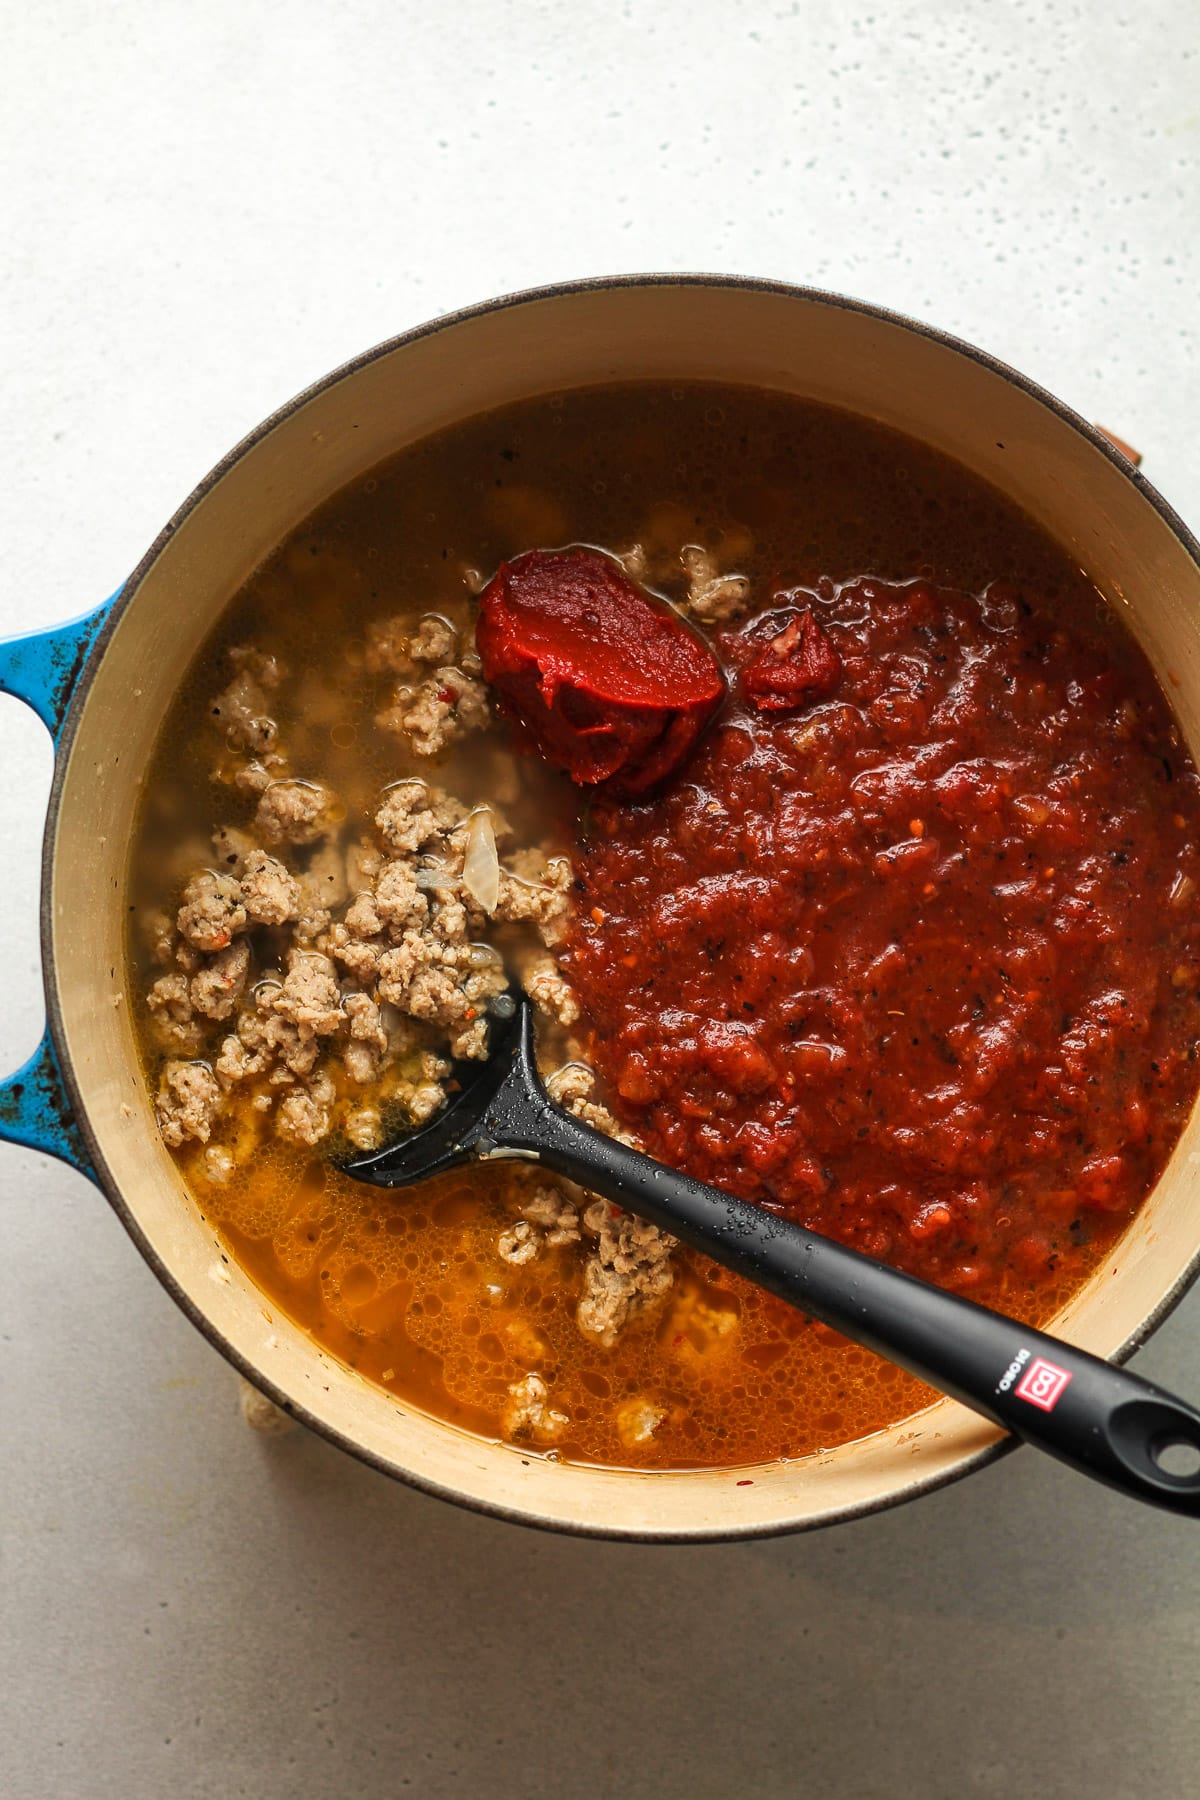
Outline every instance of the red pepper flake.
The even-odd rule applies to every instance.
[[[450,706],[456,705],[459,699],[459,695],[457,691],[448,686],[444,686],[438,690],[438,699],[443,703]]]
[[[735,1484],[739,1487],[748,1487],[754,1485],[753,1479],[741,1479]]]
[[[909,1225],[910,1235],[917,1240],[922,1240],[950,1226],[953,1221],[953,1216],[949,1208],[943,1204],[934,1204],[923,1209],[920,1215],[912,1220]]]

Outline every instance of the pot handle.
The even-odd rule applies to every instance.
[[[76,1126],[53,1045],[46,1031],[38,1048],[26,1064],[0,1083],[0,1143],[9,1142],[44,1152],[72,1166],[96,1183],[97,1177]]]
[[[0,639],[0,693],[11,693],[31,707],[43,721],[57,745],[73,691],[93,643],[121,589],[94,610],[61,624],[41,631]]]
[[[0,639],[0,693],[9,693],[24,701],[43,721],[57,745],[74,688],[94,642],[116,598],[116,593],[98,608],[66,623],[37,632]],[[95,1181],[96,1177],[72,1114],[57,1057],[47,1031],[34,1055],[16,1073],[0,1081],[0,1142],[13,1142],[57,1157]]]

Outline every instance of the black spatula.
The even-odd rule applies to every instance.
[[[345,1173],[373,1185],[400,1189],[462,1164],[511,1157],[533,1161],[680,1237],[684,1242],[971,1407],[998,1425],[1073,1467],[1132,1496],[1180,1513],[1200,1515],[1200,1412],[1156,1386],[1053,1337],[903,1273],[653,1160],[587,1126],[550,1099],[537,1073],[530,1003],[512,990],[495,1000],[487,1062],[456,1066],[462,1090],[430,1123],[385,1148],[345,1162]]]

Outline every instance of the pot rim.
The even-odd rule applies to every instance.
[[[908,1484],[893,1493],[831,1510],[816,1518],[711,1529],[647,1529],[582,1525],[469,1495],[368,1449],[291,1398],[235,1347],[184,1290],[141,1229],[111,1171],[92,1127],[70,1056],[55,983],[51,894],[58,821],[67,768],[84,703],[113,633],[153,564],[190,514],[246,454],[313,399],[399,349],[445,330],[515,307],[589,293],[651,288],[718,288],[766,294],[853,312],[923,337],[997,375],[1048,410],[1105,457],[1157,513],[1199,569],[1200,542],[1158,490],[1101,431],[1035,381],[966,340],[888,308],[826,290],[768,278],[694,272],[659,272],[587,277],[520,290],[462,307],[406,330],[353,357],[295,394],[243,437],[204,476],[157,535],[111,605],[80,672],[60,732],[43,835],[39,911],[42,964],[48,1029],[76,1122],[106,1198],[152,1272],[187,1318],[235,1369],[291,1417],[363,1463],[405,1485],[477,1513],[570,1536],[648,1543],[710,1543],[789,1535],[879,1513],[956,1482],[1020,1446],[1008,1435],[963,1459],[952,1468]],[[1158,1304],[1108,1360],[1121,1366],[1174,1310],[1200,1273],[1200,1246]]]

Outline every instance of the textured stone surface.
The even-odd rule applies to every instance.
[[[614,270],[708,268],[807,280],[895,306],[980,341],[1143,449],[1149,476],[1195,524],[1200,512],[1195,295],[1200,282],[1200,28],[1189,0],[884,4],[524,4],[269,0],[93,8],[52,0],[9,14],[0,82],[4,241],[0,296],[6,393],[0,632],[59,621],[109,594],[200,474],[269,409],[341,359],[441,309],[547,279]],[[1112,1499],[1026,1452],[912,1508],[808,1538],[692,1550],[600,1545],[542,1536],[471,1516],[393,1486],[303,1433],[262,1440],[242,1425],[233,1375],[173,1308],[84,1179],[27,1151],[0,1152],[6,1267],[0,1333],[0,1790],[16,1799],[361,1795],[845,1796],[849,1800],[1180,1796],[1195,1791],[1200,1600],[1195,1529]],[[17,994],[0,1022],[0,1068],[13,1068],[37,1040],[36,857],[51,757],[37,720],[0,702],[0,921],[18,965]],[[1136,1366],[1193,1394],[1200,1390],[1200,1296],[1190,1298]]]

